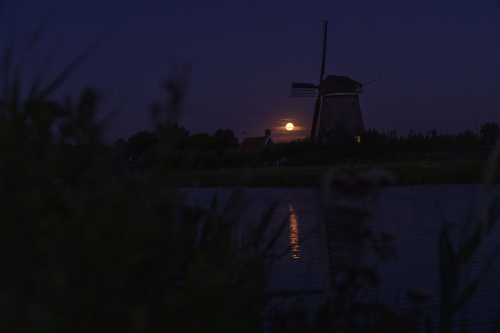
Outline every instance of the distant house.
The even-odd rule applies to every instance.
[[[274,143],[271,137],[271,132],[268,128],[265,131],[265,136],[248,138],[245,138],[240,145],[238,149],[239,152],[258,151],[262,150],[262,149],[268,145],[274,145]]]

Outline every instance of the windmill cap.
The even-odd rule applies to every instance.
[[[321,83],[319,87],[319,95],[330,94],[358,94],[363,92],[363,88],[362,84],[349,78],[348,76],[342,76],[328,75]]]

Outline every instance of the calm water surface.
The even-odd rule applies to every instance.
[[[434,319],[439,312],[439,279],[438,236],[444,222],[450,226],[451,239],[456,243],[462,241],[484,210],[487,200],[483,197],[482,185],[427,185],[425,186],[405,186],[385,188],[372,205],[372,213],[367,222],[374,230],[387,232],[393,236],[398,258],[380,264],[379,275],[383,284],[372,294],[367,296],[394,307],[404,307],[409,304],[403,294],[409,290],[428,295],[426,310]],[[288,216],[288,225],[278,244],[280,248],[290,250],[274,266],[271,274],[270,289],[275,292],[286,291],[316,291],[324,289],[326,258],[324,238],[319,230],[322,194],[319,188],[247,188],[245,192],[249,203],[242,223],[251,224],[259,220],[266,208],[273,202],[279,202],[272,223],[277,225]],[[497,257],[472,302],[464,309],[463,316],[475,330],[487,327],[496,316],[500,305],[500,261]],[[229,190],[210,188],[183,189],[189,202],[205,205],[209,205],[214,193],[218,193],[222,201],[230,194]],[[299,303],[314,311],[321,303],[322,296],[312,295],[282,301]],[[477,275],[484,260],[480,258],[476,259],[463,270],[465,281]],[[500,234],[498,225],[490,236],[487,246],[488,254],[499,248]],[[345,252],[346,258],[351,254]]]

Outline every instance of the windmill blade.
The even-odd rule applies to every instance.
[[[319,117],[321,105],[321,97],[318,91],[321,84],[323,80],[323,76],[325,71],[326,47],[327,37],[327,29],[328,21],[324,20],[323,23],[323,39],[322,60],[320,74],[320,79],[318,85],[311,83],[302,83],[292,82],[291,97],[317,97],[314,110],[313,121],[311,132],[311,139],[313,143],[316,141],[316,137],[318,132],[319,121]]]
[[[311,141],[314,143],[316,141],[316,137],[318,132],[318,127],[319,123],[318,122],[320,110],[321,102],[321,98],[319,95],[316,100],[314,114],[313,118],[313,122],[311,132],[311,137],[310,135]]]
[[[327,29],[328,21],[323,21],[323,30],[324,28],[323,35],[323,43],[322,62],[321,67],[320,78],[319,85],[322,82],[325,69],[325,61],[326,51],[327,33]]]
[[[311,83],[302,83],[292,82],[291,95],[291,97],[316,97],[316,91],[319,87]]]
[[[314,113],[313,118],[313,122],[311,130],[311,140],[314,144],[316,141],[316,137],[318,132],[318,128],[319,122],[318,124],[320,110],[321,106],[321,97],[318,92],[318,95],[316,100]],[[325,67],[326,48],[327,36],[327,29],[328,21],[323,21],[323,40],[322,61],[320,74],[320,78],[318,86],[322,84]]]
[[[365,86],[373,83],[376,82],[382,78],[378,77],[368,82],[364,83],[363,82],[363,86]]]

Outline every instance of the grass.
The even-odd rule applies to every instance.
[[[332,166],[292,167],[280,166],[282,167],[267,167],[247,169],[228,169],[212,171],[189,171],[185,172],[177,171],[176,176],[177,184],[181,186],[204,187],[230,187],[237,183],[244,173],[248,179],[246,186],[255,187],[320,187],[322,175]],[[486,162],[482,160],[455,160],[451,161],[426,161],[398,162],[382,164],[372,164],[340,165],[336,167],[348,173],[353,173],[374,168],[383,169],[393,174],[396,178],[396,185],[457,184],[477,184],[482,182],[483,172]]]
[[[380,166],[396,176],[398,185],[413,185],[436,184],[478,184],[482,182],[483,175],[483,171],[488,161],[480,160],[455,160],[453,161],[432,161],[406,162],[384,165]]]
[[[240,182],[242,178],[246,179],[245,186],[254,187],[277,187],[298,186],[307,187],[320,185],[320,180],[322,173],[328,168],[324,167],[292,167],[270,168],[235,169],[227,169],[211,171],[176,172],[179,186],[209,187],[231,187]]]

